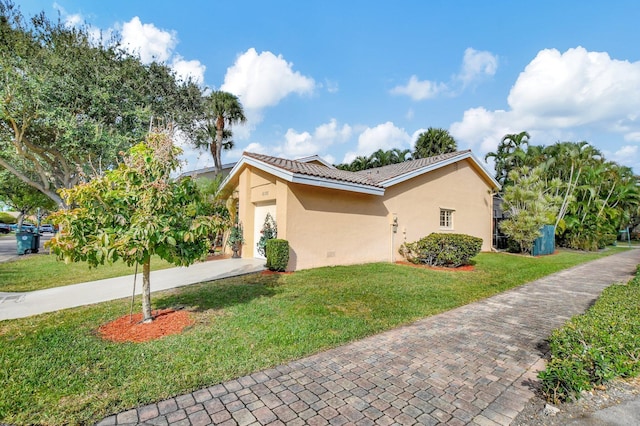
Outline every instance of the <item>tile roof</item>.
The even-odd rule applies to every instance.
[[[424,167],[431,166],[444,161],[452,159],[456,157],[465,155],[470,153],[470,150],[464,150],[421,159],[411,160],[400,163],[365,170],[356,172],[355,173],[360,175],[367,176],[371,181],[379,184],[380,183],[394,178],[420,169]]]
[[[381,188],[381,186],[367,176],[361,175],[353,172],[336,169],[311,163],[306,163],[293,160],[247,152],[242,153],[247,157],[252,158],[267,164],[295,174],[300,174],[325,179],[353,183],[361,185],[371,186]]]
[[[380,187],[380,183],[385,181],[437,163],[470,153],[470,149],[431,157],[408,161],[396,164],[354,172],[331,168],[314,164],[260,154],[245,152],[244,155],[289,172],[322,178],[373,186]]]

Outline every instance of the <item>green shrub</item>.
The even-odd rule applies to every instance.
[[[14,224],[17,223],[17,219],[11,215],[5,212],[0,212],[0,223],[10,224]]]
[[[556,402],[578,399],[581,391],[590,389],[616,377],[632,377],[640,374],[640,304],[640,276],[636,276],[628,285],[613,285],[605,290],[592,308],[583,315],[574,317],[562,328],[554,331],[550,338],[550,346],[551,358],[545,370],[539,373],[542,384],[542,390],[549,401]]]
[[[433,266],[439,266],[456,267],[471,264],[470,259],[479,253],[482,245],[482,239],[464,234],[433,233],[413,243],[406,243],[402,245],[399,251],[408,261],[418,264],[422,263]]]
[[[279,239],[270,239],[266,241],[266,254],[267,260],[266,265],[269,270],[276,271],[285,271],[289,260],[289,245],[287,240]]]

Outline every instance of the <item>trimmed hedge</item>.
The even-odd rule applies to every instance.
[[[401,246],[399,251],[401,255],[410,262],[418,264],[426,264],[432,266],[437,266],[456,267],[471,264],[471,258],[479,254],[482,244],[482,239],[477,237],[463,234],[437,233],[433,233],[413,243],[406,243]]]
[[[270,239],[266,241],[266,255],[267,259],[266,266],[269,270],[282,272],[285,271],[289,260],[289,245],[287,240],[279,239]]]
[[[547,399],[555,403],[579,398],[581,391],[590,389],[616,377],[633,377],[640,374],[640,284],[640,279],[638,275],[626,285],[613,285],[604,290],[601,296],[585,314],[572,318],[564,327],[553,332],[549,340],[551,352],[551,358],[545,370],[538,375],[542,382],[542,390]]]

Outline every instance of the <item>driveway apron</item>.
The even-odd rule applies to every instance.
[[[412,324],[280,366],[105,418],[99,425],[122,424],[141,424],[201,425],[212,424],[237,425],[269,424],[278,425],[328,424],[389,425],[394,424],[509,425],[533,395],[537,372],[544,366],[545,340],[553,329],[560,327],[572,316],[584,312],[607,286],[616,283],[625,283],[631,278],[640,259],[640,250],[630,250],[563,271],[490,298],[421,320]]]

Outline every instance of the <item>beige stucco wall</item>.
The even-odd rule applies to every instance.
[[[402,243],[415,241],[433,232],[458,233],[472,235],[483,239],[482,251],[491,251],[492,237],[492,197],[489,186],[467,160],[463,160],[386,189],[383,203],[391,213],[398,214],[398,228],[397,237],[394,242],[394,253],[396,253]],[[440,209],[453,210],[453,229],[440,229]]]
[[[492,199],[488,184],[467,160],[453,164],[388,188],[383,196],[369,195],[286,182],[266,173],[248,166],[239,174],[238,189],[240,198],[239,217],[245,228],[245,242],[242,257],[251,257],[256,242],[253,236],[255,206],[275,201],[278,238],[288,239],[291,249],[290,270],[304,269],[322,266],[399,260],[398,249],[403,242],[416,240],[433,232],[448,232],[470,234],[484,239],[482,249],[486,251],[491,249]],[[439,224],[441,208],[453,210],[453,230],[441,230]],[[397,233],[393,232],[392,222],[395,215],[398,220]]]

